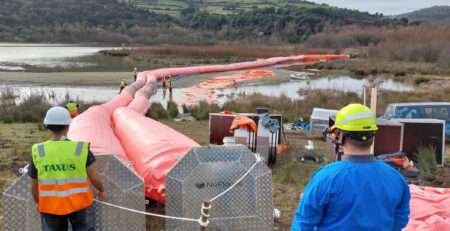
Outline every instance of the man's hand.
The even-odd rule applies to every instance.
[[[92,164],[87,168],[87,172],[89,179],[94,187],[98,190],[99,193],[98,194],[99,200],[104,200],[105,195],[104,188],[103,184],[99,175],[95,167],[95,163],[93,164]]]
[[[103,201],[104,201],[106,196],[104,191],[99,191],[97,194],[98,200]]]
[[[33,198],[36,204],[40,203],[39,202],[39,197],[38,184],[38,180],[36,179],[30,178],[30,185]]]

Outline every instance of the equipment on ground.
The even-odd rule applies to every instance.
[[[375,136],[374,143],[374,155],[391,154],[398,153],[402,151],[403,147],[403,141],[404,125],[401,123],[388,120],[377,120],[377,125],[379,129],[378,130]]]
[[[391,154],[377,155],[376,158],[383,161],[391,166],[402,174],[405,178],[409,184],[418,184],[419,182],[419,171],[418,169],[414,167],[414,163],[408,158],[407,154],[403,152],[402,152]]]
[[[96,165],[102,177],[105,189],[107,193],[106,201],[115,204],[142,211],[145,211],[145,199],[142,179],[115,157],[111,155],[96,155]],[[29,183],[29,177],[25,174],[17,179],[14,183],[3,192],[3,209],[4,213],[3,222],[3,230],[11,230],[30,231],[41,230],[41,223],[39,215],[36,209],[36,205],[32,198]],[[93,220],[89,222],[94,225],[95,230],[132,230],[141,231],[146,229],[145,216],[114,208],[93,202],[95,204],[88,209],[88,218]]]
[[[324,131],[328,128],[329,122],[329,118],[336,115],[337,111],[337,110],[328,109],[320,108],[314,108],[310,118],[311,123],[310,128],[311,131],[319,132],[323,132]]]
[[[310,161],[317,163],[322,163],[324,160],[324,156],[316,153],[315,150],[314,144],[312,140],[308,140],[307,145],[304,146],[305,150],[306,150],[305,153],[303,153],[298,157],[299,161],[303,162]]]
[[[282,123],[282,116],[277,114],[269,114],[269,118],[278,121],[278,126],[274,127],[278,129],[269,129],[262,125],[262,118],[267,114],[243,113],[211,113],[209,120],[209,143],[215,145],[223,145],[223,138],[237,135],[240,137],[247,137],[250,139],[236,139],[236,143],[242,144],[248,146],[252,150],[260,154],[263,159],[269,166],[274,164],[276,160],[277,147],[281,142],[282,127],[280,126]],[[244,116],[249,118],[257,124],[257,129],[256,136],[249,133],[247,135],[241,136],[243,133],[234,134],[230,132],[234,119],[239,116]],[[242,140],[245,142],[238,142]]]
[[[438,165],[444,166],[445,160],[445,127],[446,122],[442,120],[430,119],[393,119],[392,121],[400,123],[404,125],[402,140],[402,151],[411,154],[410,159],[417,160],[411,155],[418,154],[419,148],[423,147],[427,148],[428,147],[435,149],[435,158]]]
[[[203,202],[210,202],[210,213],[208,230],[230,230],[256,231],[273,230],[272,182],[270,169],[262,162],[258,161],[258,157],[244,146],[217,146],[193,148],[189,153],[185,155],[169,173],[166,178],[167,195],[166,210],[167,215],[181,217],[196,218],[200,217],[200,209]],[[198,224],[175,220],[169,220],[166,224],[166,230],[179,230],[186,231],[199,229]]]
[[[397,103],[388,105],[384,114],[383,118],[388,120],[393,119],[437,119],[446,121],[446,135],[447,139],[450,139],[450,102],[418,102],[412,103]]]

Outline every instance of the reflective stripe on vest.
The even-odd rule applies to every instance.
[[[45,155],[45,153],[44,144],[38,144],[37,149],[38,147],[38,150],[39,156],[44,157]]]
[[[82,142],[64,141],[48,141],[33,146],[32,153],[33,161],[38,171],[39,205],[39,211],[43,213],[58,215],[64,215],[72,213],[88,207],[93,203],[93,194],[90,188],[90,182],[87,175],[86,165],[88,153],[88,144]]]
[[[59,197],[66,197],[75,194],[81,193],[85,193],[89,191],[90,189],[90,187],[88,185],[87,187],[79,188],[74,188],[69,190],[61,191],[40,191],[39,194],[40,197],[46,197],[50,196]]]
[[[73,183],[83,183],[87,181],[89,179],[85,178],[68,178],[66,179],[43,179],[39,180],[39,184],[42,185],[61,185]]]

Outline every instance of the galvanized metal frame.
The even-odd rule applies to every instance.
[[[114,204],[142,211],[145,211],[145,201],[143,181],[133,170],[128,167],[112,155],[96,155],[96,165],[103,180],[106,193],[106,201]],[[40,216],[36,209],[36,205],[32,198],[29,183],[29,178],[26,174],[18,178],[14,183],[3,192],[3,203],[4,207],[3,230],[7,231],[11,230],[24,231],[30,231],[41,230]],[[92,219],[90,223],[95,225],[95,230],[115,230],[119,231],[126,230],[146,230],[145,215],[131,213],[126,211],[95,203],[88,210],[88,219]]]
[[[255,154],[243,146],[217,146],[194,148],[168,173],[166,180],[166,214],[172,216],[194,218],[200,218],[200,209],[203,201],[208,200],[225,190],[244,174],[256,161]],[[210,224],[206,230],[237,230],[256,231],[273,230],[272,178],[271,171],[263,162],[259,162],[248,176],[234,188],[222,197],[211,203],[212,207],[210,211]],[[185,231],[192,230],[199,230],[199,224],[169,219],[166,223],[166,230],[181,230]]]

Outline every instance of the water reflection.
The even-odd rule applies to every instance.
[[[267,85],[245,86],[221,90],[217,90],[218,99],[218,103],[222,103],[235,97],[240,94],[248,94],[259,93],[270,96],[280,96],[283,94],[293,99],[302,99],[302,90],[332,90],[348,92],[353,92],[358,94],[362,94],[362,87],[369,81],[355,79],[344,76],[334,78],[330,77],[311,80],[292,81],[274,85]],[[15,92],[22,99],[32,94],[43,94],[53,103],[61,102],[67,98],[74,100],[79,100],[89,102],[105,102],[118,94],[119,87],[103,87],[75,86],[71,87],[59,86],[14,85],[0,85],[0,91],[9,88]],[[383,90],[387,90],[403,92],[414,90],[413,86],[391,80],[386,80],[379,86]],[[150,100],[153,102],[159,102],[166,106],[167,102],[171,100],[169,92],[165,94],[161,88],[156,95]],[[172,100],[180,105],[184,101],[184,93],[186,89],[182,88],[174,88],[173,93]]]
[[[341,76],[339,77],[328,77],[311,80],[285,82],[277,85],[268,85],[246,86],[235,89],[226,89],[221,92],[226,96],[244,94],[262,93],[262,94],[270,96],[278,96],[285,95],[290,98],[295,99],[302,99],[302,90],[331,90],[347,92],[353,92],[361,95],[363,86],[368,84],[370,82],[366,80],[355,79],[347,76]],[[380,85],[380,90],[388,90],[392,91],[405,92],[415,90],[412,85],[394,81],[389,79],[390,80],[383,81]]]
[[[77,62],[70,60],[72,58],[86,56],[94,54],[101,50],[110,49],[115,49],[110,47],[93,47],[77,45],[59,44],[33,44],[11,43],[0,43],[0,69],[16,71],[24,70],[23,65],[27,65],[47,67],[82,67],[92,65],[91,63]]]

